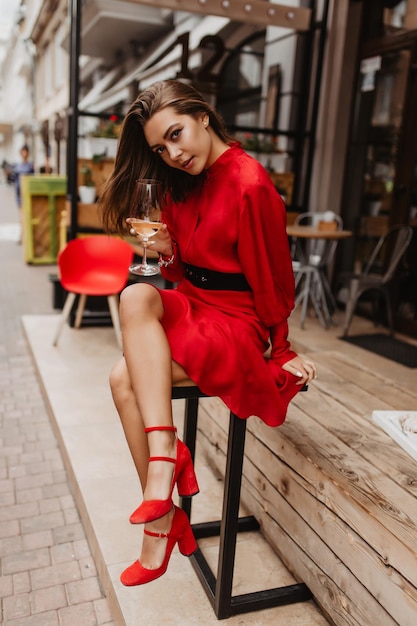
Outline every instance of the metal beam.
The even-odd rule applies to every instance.
[[[306,31],[310,28],[312,16],[312,9],[293,7],[269,2],[265,0],[127,0],[133,3],[174,10],[202,14],[225,17],[235,21],[263,25],[279,26],[299,31]]]

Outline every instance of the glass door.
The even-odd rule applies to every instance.
[[[355,231],[355,244],[348,264],[358,272],[363,267],[379,237],[393,224],[410,224],[414,230],[413,240],[399,268],[392,294],[396,330],[417,337],[417,114],[417,38],[395,46],[392,39],[369,52],[361,60],[355,113],[349,157],[345,213],[345,224]]]

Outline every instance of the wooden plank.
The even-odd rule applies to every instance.
[[[375,619],[387,626],[396,623],[343,563],[335,550],[328,547],[323,539],[323,529],[324,523],[320,523],[320,513],[316,512],[316,516],[319,520],[318,531],[312,527],[311,521],[303,519],[297,507],[268,481],[265,488],[264,477],[257,479],[261,474],[253,464],[246,461],[242,493],[245,504],[249,504],[250,511],[260,521],[264,533],[275,547],[290,570],[296,572],[296,578],[304,580],[315,596],[319,598],[322,607],[333,616],[337,614],[343,618],[343,624],[362,625]],[[283,484],[292,484],[289,489],[295,502],[300,499],[306,501],[305,511],[309,512],[318,509],[314,496],[308,493],[303,496],[303,488],[293,482],[294,473],[284,464],[274,457],[266,448],[259,455],[255,453],[255,457],[262,467],[275,468],[279,465],[283,472]],[[221,471],[223,459],[219,459],[218,448],[215,444],[207,451],[212,462],[216,464],[217,470]],[[203,432],[213,421],[200,413],[199,421]],[[348,533],[342,534],[346,525],[339,521],[342,526],[340,536],[345,543]],[[271,500],[265,507],[265,499],[270,496]],[[218,440],[222,438],[222,431],[216,435]],[[253,454],[252,441],[247,441]],[[258,441],[259,451],[262,447]],[[209,445],[207,440],[204,445]]]
[[[218,3],[211,0],[205,0],[201,2],[194,0],[127,0],[140,5],[150,5],[154,7],[171,9],[177,11],[186,11],[199,14],[222,16],[240,22],[263,25],[270,25],[305,31],[309,29],[312,16],[311,9],[278,4],[270,4],[262,0],[230,0],[226,3]]]
[[[317,499],[324,503],[368,542],[381,556],[386,563],[401,571],[408,580],[417,586],[417,555],[415,551],[416,526],[415,517],[410,517],[415,509],[415,498],[404,492],[390,480],[361,459],[356,453],[332,436],[314,420],[304,414],[300,414],[278,430],[281,437],[267,437],[268,447],[307,481],[316,492]],[[391,540],[387,546],[387,536]]]
[[[346,566],[368,591],[372,593],[395,619],[408,617],[408,623],[413,623],[417,614],[417,589],[406,580],[398,571],[386,564],[379,554],[362,538],[360,533],[351,528],[348,520],[343,520],[329,508],[328,503],[317,502],[315,490],[310,488],[303,479],[277,457],[259,440],[248,433],[248,446],[252,460],[245,465],[245,476],[252,484],[252,488],[262,507],[266,504],[268,514],[280,522],[300,544],[313,560],[318,558],[323,570],[342,587],[342,581],[338,580],[338,570],[331,567],[326,570],[323,560],[322,551],[318,552],[314,546],[308,549],[303,532],[298,533],[292,520],[283,518],[283,501],[277,498],[277,493],[295,510]],[[358,602],[358,596],[349,595],[353,601]],[[347,495],[341,490],[338,497],[343,498]],[[267,475],[261,473],[264,468],[268,468]],[[367,512],[363,511],[362,515],[367,516]],[[365,619],[363,623],[372,623]],[[403,609],[406,604],[409,610]],[[348,597],[350,592],[346,590]]]

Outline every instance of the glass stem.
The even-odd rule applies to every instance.
[[[143,252],[142,261],[142,265],[147,265],[147,240],[144,239],[142,242]]]

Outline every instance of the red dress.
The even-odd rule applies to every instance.
[[[287,319],[294,305],[294,280],[286,228],[286,213],[284,204],[263,167],[236,144],[232,144],[208,170],[204,182],[182,203],[169,205],[162,216],[177,246],[175,262],[162,270],[164,277],[179,284],[174,290],[160,290],[164,308],[162,323],[167,335],[173,357],[204,393],[221,398],[234,413],[243,419],[255,415],[271,426],[278,426],[284,421],[289,401],[300,389],[295,376],[284,371],[281,365],[294,357],[287,340]],[[184,277],[184,263],[225,273],[243,273],[250,286],[248,291],[209,290],[196,287]],[[271,339],[273,356],[267,360],[263,357]]]

